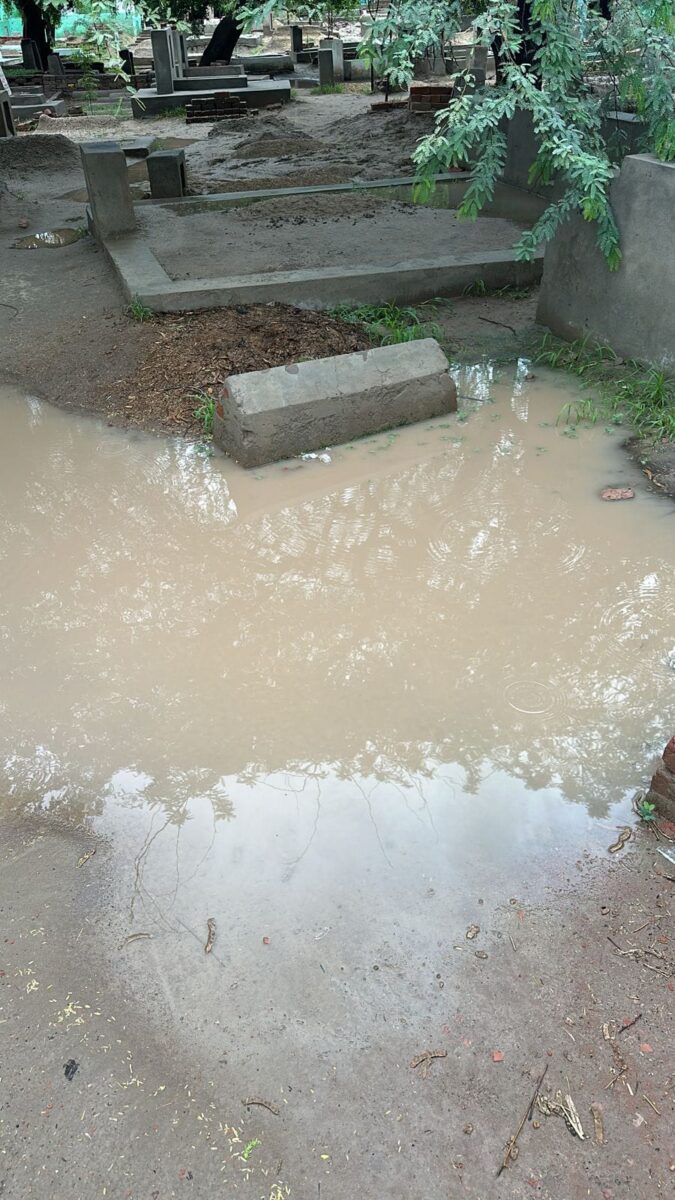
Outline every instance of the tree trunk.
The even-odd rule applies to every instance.
[[[235,17],[229,15],[221,19],[200,59],[200,66],[208,66],[217,61],[229,63],[234,50],[242,31]]]
[[[23,37],[32,39],[35,43],[42,63],[42,70],[47,71],[47,57],[52,51],[55,32],[55,24],[45,16],[40,4],[33,0],[18,0],[17,6],[22,17],[23,25]]]

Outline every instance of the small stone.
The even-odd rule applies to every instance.
[[[600,495],[602,500],[607,501],[617,501],[630,500],[634,498],[635,494],[634,490],[629,487],[622,487],[608,486],[603,489]]]
[[[532,1125],[534,1129],[539,1129],[541,1128],[541,1124],[540,1122],[536,1120],[532,1122]]]
[[[468,940],[473,940],[480,932],[480,928],[477,924],[472,924],[467,928],[465,936]]]
[[[467,1123],[464,1127],[463,1134],[469,1135],[473,1133],[475,1127],[471,1123]]]
[[[483,950],[479,950],[475,951],[475,957],[483,960],[488,959],[488,953]]]

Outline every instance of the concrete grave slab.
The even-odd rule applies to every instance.
[[[439,344],[432,338],[230,377],[215,405],[214,442],[245,467],[256,467],[275,461],[457,410],[456,388],[448,372],[448,362]]]

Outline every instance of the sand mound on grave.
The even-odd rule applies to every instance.
[[[341,217],[354,223],[357,219],[381,217],[386,213],[415,212],[415,206],[370,193],[357,193],[351,191],[340,193],[326,193],[302,196],[285,197],[282,208],[277,198],[257,202],[237,211],[237,220],[247,225],[263,222],[272,229],[285,224],[301,224],[316,223],[331,224]]]
[[[224,136],[236,139],[237,144],[263,136],[272,136],[276,135],[289,137],[298,132],[284,117],[272,113],[265,115],[261,113],[256,116],[252,115],[234,120],[230,119],[216,121],[208,134],[207,140]]]
[[[235,149],[235,157],[244,160],[279,158],[289,156],[301,156],[313,153],[321,149],[321,143],[302,134],[290,136],[290,132],[288,137],[267,135],[247,142]]]
[[[0,174],[6,173],[11,178],[12,173],[22,175],[48,170],[69,169],[79,166],[81,161],[79,147],[63,135],[28,134],[0,141]]]

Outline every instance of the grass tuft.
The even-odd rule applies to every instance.
[[[413,306],[402,308],[392,303],[383,305],[366,305],[354,307],[344,304],[331,310],[333,316],[349,323],[362,325],[368,335],[374,343],[381,345],[397,344],[432,337],[440,338],[442,334],[440,327],[435,321],[422,321],[418,312]]]
[[[330,95],[343,93],[345,89],[343,84],[339,83],[333,84],[326,84],[318,86],[309,90],[311,95]]]
[[[136,295],[132,299],[126,310],[128,315],[133,319],[141,323],[152,319],[155,315],[152,309],[145,305],[140,298]]]
[[[603,419],[615,425],[630,425],[643,438],[653,441],[675,441],[675,379],[655,367],[621,358],[608,346],[586,339],[568,343],[546,334],[536,355],[536,361],[556,369],[567,370],[580,378],[593,394],[564,406],[559,417],[572,427],[581,422],[593,423]]]
[[[215,407],[215,398],[204,392],[199,392],[194,395],[193,399],[199,402],[198,406],[193,410],[194,417],[200,421],[205,435],[212,435],[213,431],[213,423]]]

